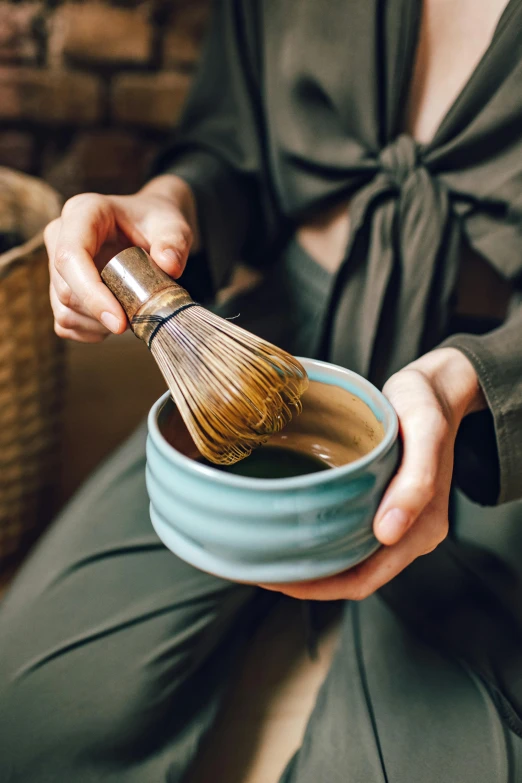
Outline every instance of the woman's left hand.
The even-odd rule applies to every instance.
[[[454,444],[458,428],[465,415],[484,408],[486,404],[473,366],[464,354],[453,348],[441,348],[428,353],[391,377],[382,390],[397,411],[403,446],[403,458],[399,469],[385,493],[374,520],[374,534],[384,546],[363,563],[341,574],[320,580],[294,584],[262,585],[268,589],[279,591],[293,597],[313,600],[364,599],[388,582],[418,557],[434,550],[447,537],[449,497],[452,477]]]

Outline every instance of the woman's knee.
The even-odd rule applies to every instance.
[[[158,742],[171,741],[194,717],[195,705],[212,699],[212,687],[221,685],[205,674],[234,651],[235,640],[234,627],[253,591],[248,588],[230,586],[193,573],[194,597],[188,601],[187,583],[165,589],[162,596],[141,595],[141,605],[126,606],[124,593],[120,593],[120,611],[90,622],[77,603],[78,613],[83,615],[83,622],[73,627],[65,620],[75,610],[69,606],[45,618],[40,614],[38,605],[25,607],[7,622],[0,616],[0,768],[14,771],[10,780],[23,782],[65,779],[54,765],[59,761],[70,774],[78,758],[96,759],[125,765],[153,753]],[[47,778],[36,775],[39,765],[50,771]],[[95,603],[103,606],[103,594],[98,594]]]

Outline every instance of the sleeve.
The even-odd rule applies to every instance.
[[[514,302],[509,316],[502,326],[484,335],[457,334],[445,341],[441,347],[455,347],[467,356],[475,368],[490,410],[469,416],[464,421],[457,439],[455,473],[457,482],[470,498],[487,506],[522,499],[522,293],[514,294]]]
[[[239,0],[215,0],[204,50],[173,144],[159,156],[152,170],[151,174],[174,173],[185,180],[194,191],[206,266],[210,272],[214,291],[224,285],[234,264],[248,254],[248,248],[255,245],[263,230],[263,212],[260,181],[264,168],[261,159],[261,131],[256,43],[255,2],[245,3]]]
[[[461,223],[466,242],[504,278],[512,283],[514,290],[509,316],[503,325],[482,335],[456,334],[443,344],[460,349],[467,356],[474,366],[489,406],[489,411],[467,417],[460,428],[456,446],[455,477],[461,487],[472,500],[488,505],[522,499],[522,156],[522,141],[519,129],[522,118],[521,92],[518,86],[522,72],[520,57],[516,52],[516,67],[509,74],[480,124],[476,123],[466,142],[460,145],[460,170],[447,180],[459,192],[475,194],[463,208]]]

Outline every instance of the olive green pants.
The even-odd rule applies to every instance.
[[[181,562],[159,542],[150,524],[145,479],[145,431],[143,427],[91,479],[40,542],[0,606],[0,783],[177,783],[183,779],[217,713],[221,698],[257,619],[278,596],[252,587],[232,584],[200,572]],[[401,622],[379,595],[360,603],[345,604],[340,644],[318,698],[300,748],[282,778],[286,783],[522,783],[521,740],[505,727],[483,682],[462,663],[440,652]],[[323,301],[331,280],[295,248],[286,255],[285,279],[231,305],[230,313],[247,311],[251,328],[302,355],[314,356],[321,315],[316,303]],[[434,592],[442,583],[435,573]],[[420,561],[429,568],[431,554]],[[495,524],[497,540],[503,526]]]
[[[0,782],[5,783],[153,783],[181,781],[213,720],[232,671],[231,664],[241,655],[257,610],[276,597],[255,588],[231,584],[193,569],[164,548],[151,529],[144,477],[144,432],[143,428],[92,478],[36,548],[0,608]],[[377,595],[359,604],[347,603],[343,615],[341,642],[314,709],[301,748],[283,776],[284,783],[441,783],[505,783],[522,780],[519,756],[522,742],[505,728],[482,682],[462,665],[436,652],[405,628]]]

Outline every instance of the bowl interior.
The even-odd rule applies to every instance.
[[[290,449],[319,459],[331,467],[340,467],[355,461],[371,452],[384,439],[385,429],[367,404],[352,392],[338,386],[311,379],[309,387],[303,396],[303,411],[290,422],[282,431],[271,436],[266,446]],[[163,437],[177,452],[198,461],[201,457],[173,401],[169,399],[160,410],[158,417],[158,427]]]

